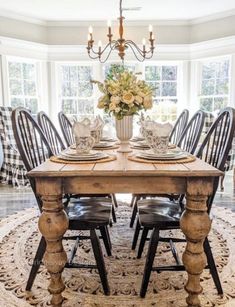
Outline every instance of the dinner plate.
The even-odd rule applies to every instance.
[[[88,153],[77,153],[76,150],[72,149],[66,149],[66,150],[61,152],[60,154],[67,157],[76,157],[81,158],[79,157],[83,158],[85,157],[87,158],[92,157],[96,157],[101,155],[102,153],[100,151],[96,151],[92,150]]]
[[[139,142],[137,143],[133,143],[130,145],[134,148],[139,149],[148,149],[151,147],[147,144],[143,144]]]
[[[184,158],[188,156],[188,154],[182,151],[176,150],[172,150],[165,153],[155,153],[151,150],[147,151],[138,153],[137,154],[136,156],[147,159],[155,159],[160,160],[160,159],[164,160],[169,159],[179,159]]]
[[[104,142],[103,141],[97,144],[95,144],[93,148],[94,148],[98,149],[99,147],[99,149],[113,147],[113,143],[107,142],[108,141]]]
[[[117,139],[110,137],[102,137],[100,141],[103,142],[116,142],[117,140]]]
[[[142,137],[136,136],[132,138],[131,141],[134,142],[144,141],[144,138]]]
[[[102,152],[99,152],[101,153],[92,156],[84,155],[67,155],[62,153],[58,155],[59,158],[70,161],[92,161],[104,159],[108,157],[108,155]]]

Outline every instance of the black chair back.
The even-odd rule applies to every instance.
[[[38,123],[40,126],[45,135],[46,138],[52,150],[54,155],[56,155],[66,148],[56,128],[50,119],[45,112],[42,111],[38,113],[37,117]]]
[[[59,122],[64,139],[68,147],[75,143],[75,140],[72,131],[72,125],[70,121],[66,115],[62,112],[62,111],[58,113],[58,116]]]
[[[194,154],[196,150],[204,125],[205,119],[205,114],[203,111],[199,110],[199,111],[195,113],[184,130],[177,145],[178,146],[184,150],[192,154]]]
[[[25,108],[19,107],[12,111],[12,122],[14,135],[19,152],[22,159],[27,170],[29,171],[38,166],[51,156],[54,155],[47,140],[43,132],[40,127],[29,112]],[[40,198],[36,196],[35,181],[30,177],[30,183],[35,194],[36,198],[38,202],[39,208],[41,211],[41,202]]]
[[[182,111],[182,112],[175,123],[175,124],[170,135],[169,140],[172,144],[178,144],[179,141],[186,126],[188,122],[189,113],[190,112],[186,109]]]
[[[235,128],[235,111],[232,107],[228,107],[223,110],[215,120],[208,131],[197,153],[197,157],[203,160],[209,164],[222,171],[224,171],[225,164],[230,150],[231,149],[232,141],[234,136]],[[219,178],[216,178],[214,182],[214,188],[213,195],[208,200],[208,211],[210,211],[211,207],[219,182]]]

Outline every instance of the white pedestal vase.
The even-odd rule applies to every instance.
[[[132,137],[133,133],[133,116],[124,116],[123,119],[120,120],[116,119],[116,135],[120,142],[120,146],[118,150],[116,151],[121,152],[130,152],[132,151],[129,146],[129,142]]]

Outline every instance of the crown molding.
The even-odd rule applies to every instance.
[[[46,61],[91,61],[87,54],[86,45],[48,45],[26,41],[5,37],[0,37],[0,55],[24,57]],[[159,60],[193,60],[204,59],[208,57],[212,57],[235,54],[235,36],[232,36],[223,38],[191,44],[169,44],[165,45],[161,44],[157,45],[152,61]],[[132,52],[127,52],[126,57],[127,60],[136,60],[132,56]],[[118,57],[114,53],[112,60],[118,60]]]
[[[16,13],[7,10],[3,10],[1,9],[0,13],[0,17],[8,18],[16,21],[20,21],[28,23],[35,24],[43,26],[47,26],[47,21],[40,19],[32,17],[30,17]]]
[[[206,23],[207,22],[213,21],[221,19],[228,17],[234,16],[235,18],[235,9],[231,9],[233,10],[228,10],[223,12],[215,13],[217,14],[207,15],[208,16],[192,19],[190,21],[190,25]]]
[[[39,18],[25,16],[23,15],[6,10],[1,10],[0,17],[8,18],[17,21],[21,21],[46,27],[72,27],[76,26],[85,27],[89,26],[91,24],[96,27],[106,27],[106,20],[92,20],[68,21],[64,20],[58,21],[38,19]],[[211,21],[221,19],[228,17],[235,16],[235,9],[229,10],[206,16],[193,19],[183,19],[185,20],[180,19],[160,20],[126,20],[125,22],[127,26],[146,26],[150,23],[155,26],[187,26],[194,25]],[[114,25],[119,23],[115,20],[113,20]]]

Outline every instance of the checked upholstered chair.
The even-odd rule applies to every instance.
[[[3,163],[1,167],[0,174],[0,182],[2,183],[11,185],[15,187],[25,186],[29,185],[29,181],[26,176],[27,171],[21,158],[17,147],[13,132],[12,124],[11,119],[11,115],[14,108],[8,107],[0,107],[0,136],[2,145],[3,155]]]

